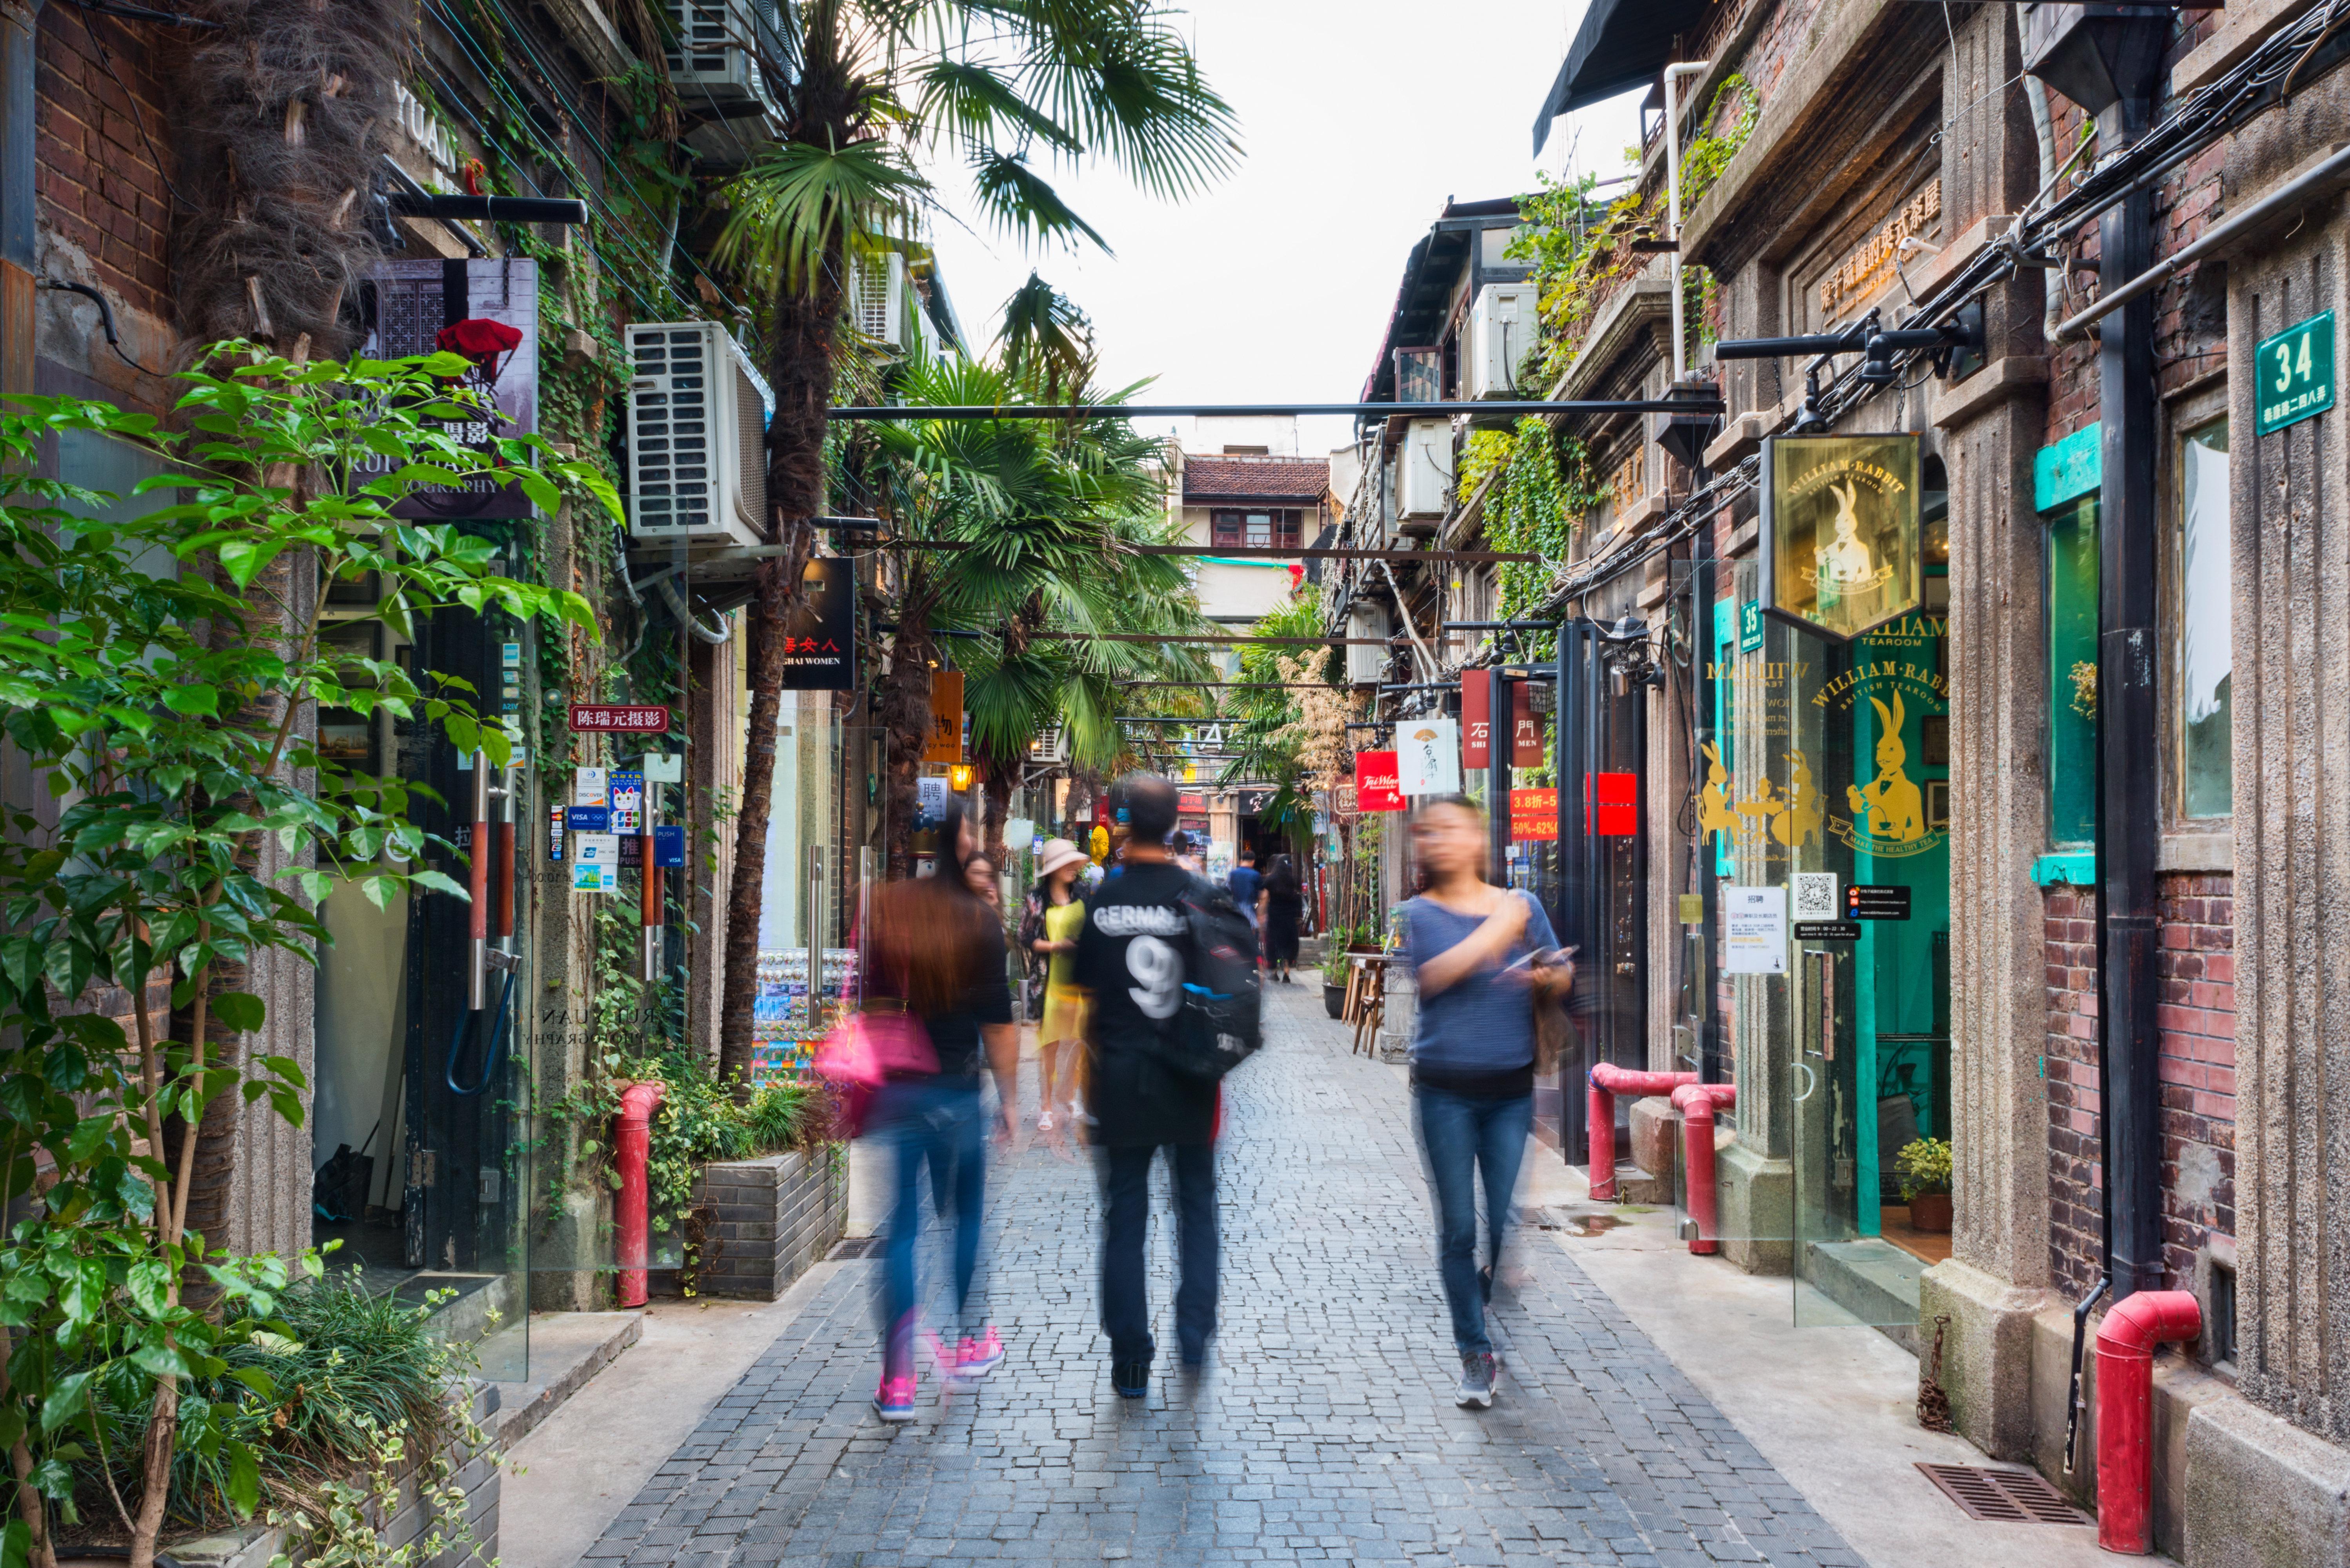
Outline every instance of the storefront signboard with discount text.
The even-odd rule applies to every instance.
[[[574,703],[569,706],[569,729],[574,732],[666,733],[671,725],[671,711],[664,706]]]
[[[1922,604],[1923,578],[1919,440],[1915,434],[1887,433],[1825,436],[1773,436],[1763,441],[1761,534],[1762,551],[1761,603],[1766,611],[1809,631],[1844,642],[1917,611]]]
[[[1721,948],[1721,967],[1727,973],[1784,974],[1787,970],[1788,921],[1785,888],[1780,887],[1750,887],[1731,885],[1721,888],[1726,929]]]
[[[1397,753],[1390,751],[1367,751],[1356,753],[1356,789],[1358,809],[1365,813],[1399,812],[1405,810],[1407,804],[1399,786]]]
[[[2260,343],[2254,356],[2256,414],[2256,434],[2263,436],[2332,409],[2335,400],[2334,313],[2329,309],[2298,323]]]
[[[1513,842],[1555,842],[1558,836],[1558,792],[1554,788],[1523,787],[1512,789],[1510,793],[1510,837]]]

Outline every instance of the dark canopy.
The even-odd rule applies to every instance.
[[[1650,83],[1671,59],[1675,37],[1694,30],[1714,0],[1593,0],[1534,125],[1534,151],[1539,156],[1555,117]]]

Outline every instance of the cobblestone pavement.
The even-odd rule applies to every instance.
[[[849,1265],[825,1287],[618,1519],[583,1562],[709,1568],[932,1564],[983,1560],[1163,1563],[1333,1563],[1859,1565],[1862,1561],[1544,1235],[1525,1232],[1495,1313],[1507,1373],[1494,1410],[1461,1411],[1450,1397],[1459,1370],[1430,1248],[1430,1218],[1398,1074],[1355,1056],[1305,986],[1269,988],[1268,1048],[1228,1080],[1228,1126],[1218,1169],[1225,1234],[1222,1324],[1209,1369],[1190,1381],[1172,1365],[1170,1225],[1161,1185],[1152,1239],[1152,1290],[1163,1368],[1146,1402],[1114,1396],[1095,1312],[1097,1199],[1088,1166],[1035,1146],[997,1171],[989,1214],[991,1303],[1010,1355],[976,1393],[941,1395],[927,1377],[919,1419],[893,1431],[870,1410],[879,1362],[870,1295],[876,1262]]]

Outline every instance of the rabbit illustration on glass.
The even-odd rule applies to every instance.
[[[1878,774],[1866,785],[1847,786],[1848,805],[1864,831],[1875,836],[1907,843],[1921,837],[1928,830],[1921,790],[1906,774],[1907,749],[1902,735],[1905,715],[1902,697],[1896,691],[1890,705],[1872,696],[1870,701],[1879,716],[1880,732],[1874,750]]]

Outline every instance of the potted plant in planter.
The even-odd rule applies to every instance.
[[[1909,1205],[1910,1223],[1918,1231],[1947,1232],[1951,1229],[1952,1214],[1950,1190],[1952,1170],[1951,1145],[1944,1138],[1914,1139],[1898,1153],[1896,1166],[1905,1200]]]
[[[1341,946],[1336,932],[1322,964],[1323,992],[1327,1016],[1334,1021],[1342,1018],[1350,967],[1347,948]]]

